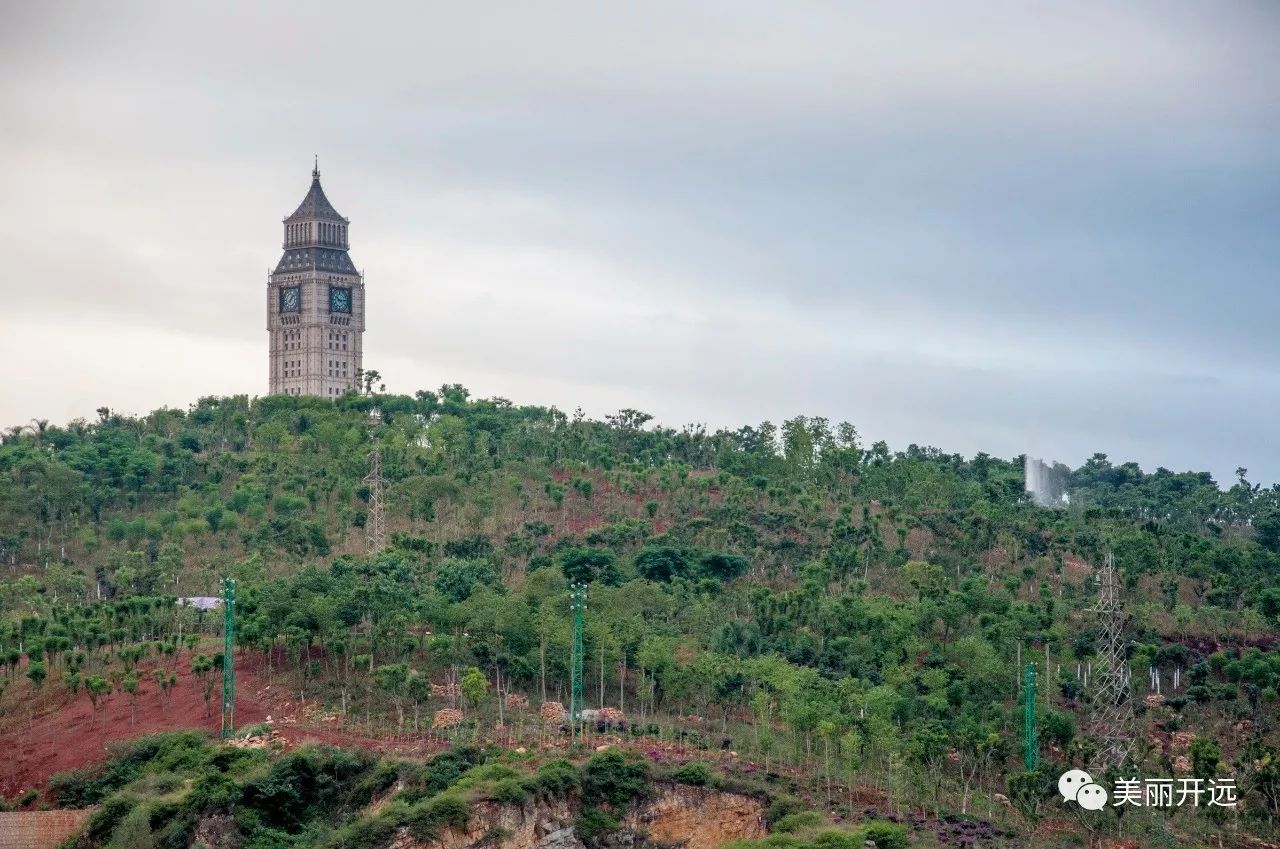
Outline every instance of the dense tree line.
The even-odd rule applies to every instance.
[[[854,427],[808,416],[731,431],[656,427],[644,413],[626,409],[602,421],[497,399],[473,400],[461,386],[407,396],[204,398],[191,408],[128,418],[103,408],[97,421],[12,428],[0,446],[1,661],[8,673],[85,690],[91,677],[119,694],[141,661],[162,667],[185,651],[206,682],[222,658],[199,640],[216,636],[216,625],[172,604],[175,596],[214,594],[224,575],[240,582],[240,647],[300,694],[368,727],[424,732],[428,712],[447,704],[467,712],[467,735],[494,721],[536,724],[534,714],[506,716],[508,693],[537,702],[568,699],[568,581],[590,583],[586,643],[588,704],[623,708],[626,734],[688,735],[704,746],[730,745],[769,768],[790,763],[822,777],[830,794],[860,782],[940,809],[990,803],[1018,755],[1018,660],[1037,660],[1048,692],[1039,708],[1045,756],[1081,762],[1089,755],[1082,676],[1095,657],[1091,565],[1113,551],[1125,580],[1136,683],[1151,667],[1171,689],[1160,704],[1142,708],[1144,728],[1187,729],[1222,743],[1222,768],[1238,769],[1262,817],[1277,817],[1275,717],[1280,673],[1272,643],[1280,624],[1280,491],[1249,483],[1244,469],[1225,491],[1206,474],[1143,471],[1097,455],[1066,475],[1067,507],[1039,508],[1023,493],[1022,458],[960,457],[929,448],[864,445]],[[379,450],[388,485],[390,548],[364,555],[369,451]],[[1153,771],[1172,769],[1172,753],[1148,750]]]

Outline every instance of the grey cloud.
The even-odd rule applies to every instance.
[[[1280,455],[1265,436],[1276,409],[1279,240],[1280,17],[1269,4],[991,4],[852,7],[846,3],[610,6],[590,3],[426,5],[194,6],[188,4],[8,5],[0,24],[0,241],[10,266],[0,288],[21,331],[3,340],[58,339],[60,347],[45,386],[0,382],[0,420],[88,414],[101,403],[146,407],[188,401],[192,390],[170,357],[137,356],[151,343],[208,366],[208,391],[263,391],[263,280],[278,251],[279,222],[304,191],[311,152],[319,152],[329,197],[352,220],[353,257],[370,275],[369,361],[403,390],[463,379],[478,392],[603,412],[622,405],[646,407],[665,421],[732,425],[804,412],[854,420],[869,437],[1009,455],[1028,450],[1074,463],[1093,452],[1226,476],[1240,463],[1271,480],[1280,478]],[[123,374],[77,358],[123,333],[137,362]]]

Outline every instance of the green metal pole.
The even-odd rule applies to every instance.
[[[577,736],[584,706],[583,683],[584,655],[583,635],[584,625],[583,621],[586,602],[586,585],[582,583],[575,583],[572,588],[571,605],[573,616],[573,636],[571,666],[571,696],[570,713],[571,735]]]
[[[1027,771],[1035,771],[1038,760],[1038,751],[1036,727],[1036,674],[1034,664],[1028,663],[1025,668],[1024,679],[1024,706],[1025,742],[1024,763]]]
[[[235,580],[228,577],[224,583],[224,612],[225,618],[222,672],[223,684],[222,690],[221,737],[226,738],[232,735],[234,731],[235,678],[234,671],[234,630]]]

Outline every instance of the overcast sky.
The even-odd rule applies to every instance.
[[[589,3],[305,3],[0,3],[0,357],[0,425],[187,404],[202,395],[266,392],[265,277],[280,255],[281,223],[305,194],[315,153],[330,201],[351,220],[352,259],[367,273],[366,367],[380,370],[394,392],[462,382],[476,394],[602,414],[637,406],[669,425],[733,426],[806,414],[853,421],[866,438],[1009,456],[1027,452],[1076,465],[1096,451],[1142,464],[1280,480],[1280,5],[1273,3]]]

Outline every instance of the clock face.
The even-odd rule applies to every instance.
[[[331,287],[330,290],[330,312],[335,313],[351,313],[351,292],[350,288]]]
[[[300,305],[300,296],[299,287],[283,287],[280,291],[280,312],[295,312],[299,311]]]

